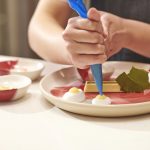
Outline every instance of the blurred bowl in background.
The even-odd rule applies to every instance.
[[[3,76],[1,75],[13,74],[24,75],[28,77],[32,80],[34,80],[40,77],[41,73],[42,72],[44,68],[44,64],[37,60],[28,59],[22,58],[13,58],[5,57],[1,57],[0,60],[0,75]]]
[[[18,100],[19,99],[26,95],[27,91],[28,88],[31,83],[31,79],[25,76],[21,75],[3,75],[5,76],[0,76],[0,101],[2,102]]]

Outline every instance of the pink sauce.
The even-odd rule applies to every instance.
[[[14,68],[14,67],[17,63],[19,61],[15,60],[12,60],[8,61],[4,61],[0,62],[0,69],[10,69]]]
[[[78,71],[80,75],[83,80],[84,81],[88,81],[89,79],[89,68],[85,69],[79,69],[78,67]]]
[[[0,91],[0,102],[4,102],[11,101],[15,94],[17,90],[18,89],[12,89],[10,90],[6,90]]]
[[[12,60],[8,61],[1,61],[0,64],[0,76],[3,75],[8,75],[10,71],[10,69],[13,69],[14,67],[18,62],[17,60]]]
[[[0,76],[7,75],[11,72],[9,70],[1,69],[0,70]]]
[[[145,91],[147,92],[137,93],[123,93],[125,92],[117,93],[103,93],[111,99],[113,105],[114,104],[123,104],[138,103],[150,101],[150,90]],[[82,82],[83,81],[77,81],[75,82],[74,82],[68,85],[61,87],[56,87],[52,89],[51,89],[50,93],[55,96],[60,97],[62,97],[65,93],[66,92],[71,88],[74,87],[81,88],[83,91],[84,85]],[[99,94],[97,93],[85,93],[86,99],[91,99],[95,97],[95,96]]]

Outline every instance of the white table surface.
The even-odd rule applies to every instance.
[[[117,118],[109,118],[91,117],[79,115],[67,112],[59,109],[54,106],[47,101],[42,95],[40,91],[39,86],[40,79],[33,82],[28,91],[27,95],[20,100],[14,102],[8,103],[0,103],[0,150],[150,150],[150,114],[133,117]],[[65,66],[48,63],[45,62],[46,66],[43,72],[43,75],[53,72],[60,69]]]

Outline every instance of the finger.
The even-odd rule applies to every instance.
[[[85,43],[81,43],[71,42],[73,43],[69,43],[67,47],[67,48],[71,53],[82,54],[99,54],[97,55],[101,54],[104,54],[105,52],[105,46],[100,44],[93,44]]]
[[[86,66],[94,64],[100,64],[104,63],[107,59],[107,56],[105,55],[75,55],[77,56],[73,55],[72,60],[73,64],[77,65],[75,66],[81,66],[79,67],[84,66]]]
[[[100,14],[98,10],[94,8],[90,8],[92,9],[89,9],[88,14],[87,14],[89,19],[94,21],[99,22],[100,20]]]
[[[72,29],[71,28],[67,29],[67,30],[63,32],[63,36],[64,40],[69,41],[74,41],[84,43],[89,43],[98,44],[96,43],[100,44],[103,44],[104,40],[103,36],[100,34],[96,32],[92,32],[84,30]]]
[[[75,17],[77,18],[73,18],[69,19],[68,24],[73,28],[79,29],[82,30],[94,31],[97,32],[102,33],[103,29],[102,31],[102,25],[98,22],[87,19],[79,18],[81,17]]]
[[[90,10],[89,8],[88,15],[89,20],[93,20],[94,21],[99,22],[100,32],[103,33],[103,27],[101,22],[101,18],[100,11],[96,10],[98,9],[92,8]]]
[[[101,18],[102,25],[104,34],[107,36],[109,36],[109,30],[108,32],[109,26],[110,25],[109,18],[106,16],[108,15],[102,15]]]
[[[75,25],[74,23],[74,27],[78,29],[81,29],[82,31],[82,29],[90,31],[94,31],[97,32],[102,33],[103,31],[101,23],[89,20],[85,19],[80,19],[82,20],[78,20],[76,23]]]

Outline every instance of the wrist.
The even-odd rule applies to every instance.
[[[123,44],[123,48],[130,48],[131,42],[132,44],[132,39],[133,35],[132,34],[132,30],[130,26],[130,20],[128,19],[122,19],[123,25],[123,42],[124,40]]]

